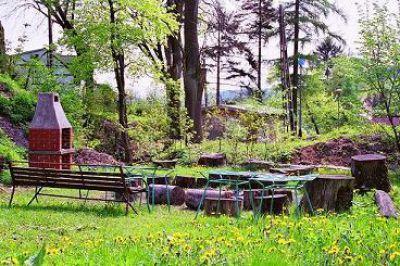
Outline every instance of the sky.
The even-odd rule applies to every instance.
[[[1,0],[8,3],[0,7],[0,19],[5,30],[6,39],[8,40],[7,45],[11,54],[16,48],[20,48],[26,51],[41,48],[47,45],[47,24],[42,15],[32,10],[28,10],[16,12],[12,12],[12,9],[15,4],[16,0]],[[333,31],[340,34],[347,41],[346,50],[347,53],[357,54],[358,22],[358,17],[357,4],[364,5],[368,0],[335,0],[336,4],[344,11],[347,16],[347,23],[338,18],[333,16],[328,19],[328,23]],[[265,48],[268,58],[276,58],[279,54],[279,47],[275,44],[271,44]],[[370,0],[370,1],[382,4],[388,2],[389,6],[398,10],[394,0]],[[227,7],[235,8],[229,0],[224,0]],[[27,41],[22,44],[20,40],[23,35],[27,36]],[[55,28],[56,36],[59,29]],[[107,80],[110,78],[106,77],[103,79]],[[29,24],[29,27],[23,26]],[[316,40],[314,44],[320,41]]]

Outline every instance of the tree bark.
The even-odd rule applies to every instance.
[[[259,22],[258,29],[258,59],[257,78],[257,83],[258,91],[256,94],[256,99],[261,102],[262,102],[262,81],[261,77],[262,73],[262,0],[259,0],[258,7],[259,11],[258,13],[259,19],[258,24]]]
[[[184,73],[185,101],[185,106],[187,110],[189,118],[193,121],[194,124],[193,129],[195,133],[194,138],[194,142],[200,142],[202,139],[202,117],[201,110],[202,92],[200,84],[200,54],[198,36],[198,18],[199,0],[185,0],[184,36],[185,40]]]
[[[381,190],[377,190],[375,193],[375,201],[379,209],[381,215],[387,218],[391,218],[392,217],[397,219],[398,217],[398,213],[394,204],[389,194]]]
[[[311,203],[314,211],[318,209],[322,209],[327,212],[341,212],[348,211],[352,205],[353,193],[354,178],[347,176],[334,176],[324,175],[326,176],[321,176],[305,185],[305,188],[310,198]],[[305,210],[310,211],[307,200],[304,196],[301,201],[302,206]]]
[[[196,211],[200,203],[204,190],[202,189],[188,189],[186,192],[186,196],[185,203],[188,208]],[[219,191],[217,190],[207,190],[206,194],[206,198],[209,197],[219,198]],[[221,198],[230,198],[234,197],[234,192],[232,191],[222,191],[221,194]]]
[[[386,157],[381,155],[368,154],[364,155],[353,156],[352,159],[351,168],[352,174],[355,178],[355,188],[362,189],[377,189],[382,190],[386,192],[390,192],[391,188],[390,181],[388,175],[388,169],[386,163]]]
[[[293,77],[292,96],[292,100],[291,98],[292,104],[293,120],[292,122],[291,129],[294,134],[297,130],[297,125],[296,121],[297,117],[298,88],[299,82],[299,45],[300,23],[300,1],[302,0],[296,0],[295,4],[294,33],[294,43],[293,66]]]
[[[122,51],[117,50],[114,43],[116,39],[115,33],[113,31],[110,36],[110,46],[113,60],[114,64],[114,73],[118,91],[118,98],[119,122],[122,127],[121,139],[124,149],[124,161],[127,163],[131,163],[132,159],[130,143],[128,132],[127,106],[126,102],[125,81],[125,57]],[[110,16],[110,24],[116,24],[116,17],[115,19],[116,12],[113,0],[109,0]]]
[[[216,105],[219,106],[221,102],[220,89],[220,82],[221,64],[221,27],[222,29],[221,25],[219,25],[218,26],[218,35],[217,39],[218,43],[217,58],[217,75],[216,94]],[[218,23],[220,24],[220,22]]]
[[[154,190],[154,198],[155,204],[168,204],[167,192],[168,194],[169,192],[170,201],[170,205],[172,205],[179,206],[184,204],[185,202],[185,192],[182,188],[175,186],[167,185],[169,186],[163,185],[154,185],[150,184],[149,187],[149,202],[151,205],[152,201],[152,194]]]
[[[5,34],[4,29],[0,20],[0,73],[2,73],[6,71],[6,55],[5,38]]]
[[[181,137],[180,113],[181,101],[180,97],[181,93],[181,89],[180,80],[182,76],[183,58],[182,50],[181,31],[180,26],[177,33],[168,37],[168,44],[165,50],[167,59],[167,68],[168,76],[174,81],[172,85],[167,80],[166,85],[168,108],[168,115],[171,121],[170,128],[170,139],[180,139]],[[169,0],[167,3],[167,7],[172,8],[171,12],[176,15],[178,21],[180,24],[182,19],[183,5],[183,1]]]

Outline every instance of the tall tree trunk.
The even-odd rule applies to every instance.
[[[300,23],[300,1],[302,0],[296,0],[295,5],[294,31],[294,50],[293,59],[294,57],[293,64],[293,72],[292,105],[292,109],[294,118],[291,127],[292,132],[294,133],[297,131],[296,118],[297,120],[298,96],[299,74],[299,45]]]
[[[132,162],[132,158],[130,145],[130,141],[128,133],[127,105],[126,103],[125,80],[125,58],[122,52],[117,50],[114,43],[117,38],[113,31],[110,36],[110,45],[114,66],[114,73],[118,91],[118,100],[119,118],[119,122],[122,127],[121,140],[122,144],[124,148],[124,160],[127,164]],[[116,13],[113,0],[109,0],[110,16],[110,23],[116,25],[116,21],[115,14]]]
[[[395,139],[396,143],[396,146],[399,153],[400,151],[400,137],[393,119],[393,115],[391,113],[390,108],[391,110],[389,100],[386,99],[386,97],[384,97],[384,101],[386,113],[390,123]]]
[[[258,91],[256,95],[256,99],[261,102],[262,102],[262,77],[261,79],[262,71],[262,0],[259,0],[258,13],[259,18],[258,33],[258,59],[257,78],[257,83]]]
[[[47,15],[48,23],[48,46],[49,46],[47,58],[47,65],[50,70],[53,66],[53,43],[54,45],[53,38],[53,26],[51,14],[50,10],[48,10],[48,17]]]
[[[175,82],[171,83],[167,81],[166,84],[168,107],[168,115],[171,121],[169,134],[171,139],[181,139],[180,115],[180,111],[181,103],[180,98],[181,92],[180,81],[182,74],[183,57],[181,48],[182,46],[181,38],[180,29],[179,29],[175,36],[172,35],[168,37],[168,44],[166,48],[167,68],[168,76]],[[182,19],[183,5],[183,1],[178,1],[170,0],[166,3],[168,7],[173,8],[171,11],[177,16],[177,19],[180,23]]]
[[[221,61],[221,25],[218,25],[218,35],[217,39],[218,43],[217,58],[217,78],[216,95],[216,104],[218,107],[221,103],[220,88]]]
[[[5,34],[4,29],[0,20],[0,73],[2,73],[6,71],[6,55],[5,38]]]
[[[185,51],[184,76],[185,98],[185,106],[188,112],[189,118],[193,120],[194,126],[193,128],[195,133],[194,138],[194,142],[200,142],[202,139],[202,115],[201,111],[202,92],[200,84],[200,54],[198,36],[198,16],[199,0],[185,0],[185,19],[184,23]]]

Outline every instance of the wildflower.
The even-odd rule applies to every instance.
[[[329,249],[331,250],[328,250],[328,254],[333,255],[337,255],[339,252],[339,248],[336,244],[334,245]]]
[[[394,261],[397,257],[400,257],[400,252],[397,251],[393,253],[389,256],[390,261]]]

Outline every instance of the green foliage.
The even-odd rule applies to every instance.
[[[25,151],[24,149],[17,146],[5,135],[1,129],[0,130],[0,156],[4,157],[6,161],[21,161],[24,157]]]
[[[12,98],[11,104],[12,102],[12,111],[10,115],[11,121],[15,124],[25,124],[29,122],[33,117],[35,109],[36,102],[36,98],[35,97],[32,93],[26,91],[22,91],[18,93]]]
[[[44,261],[44,258],[46,254],[46,247],[44,243],[38,253],[28,258],[24,263],[25,266],[39,266],[43,265]]]

